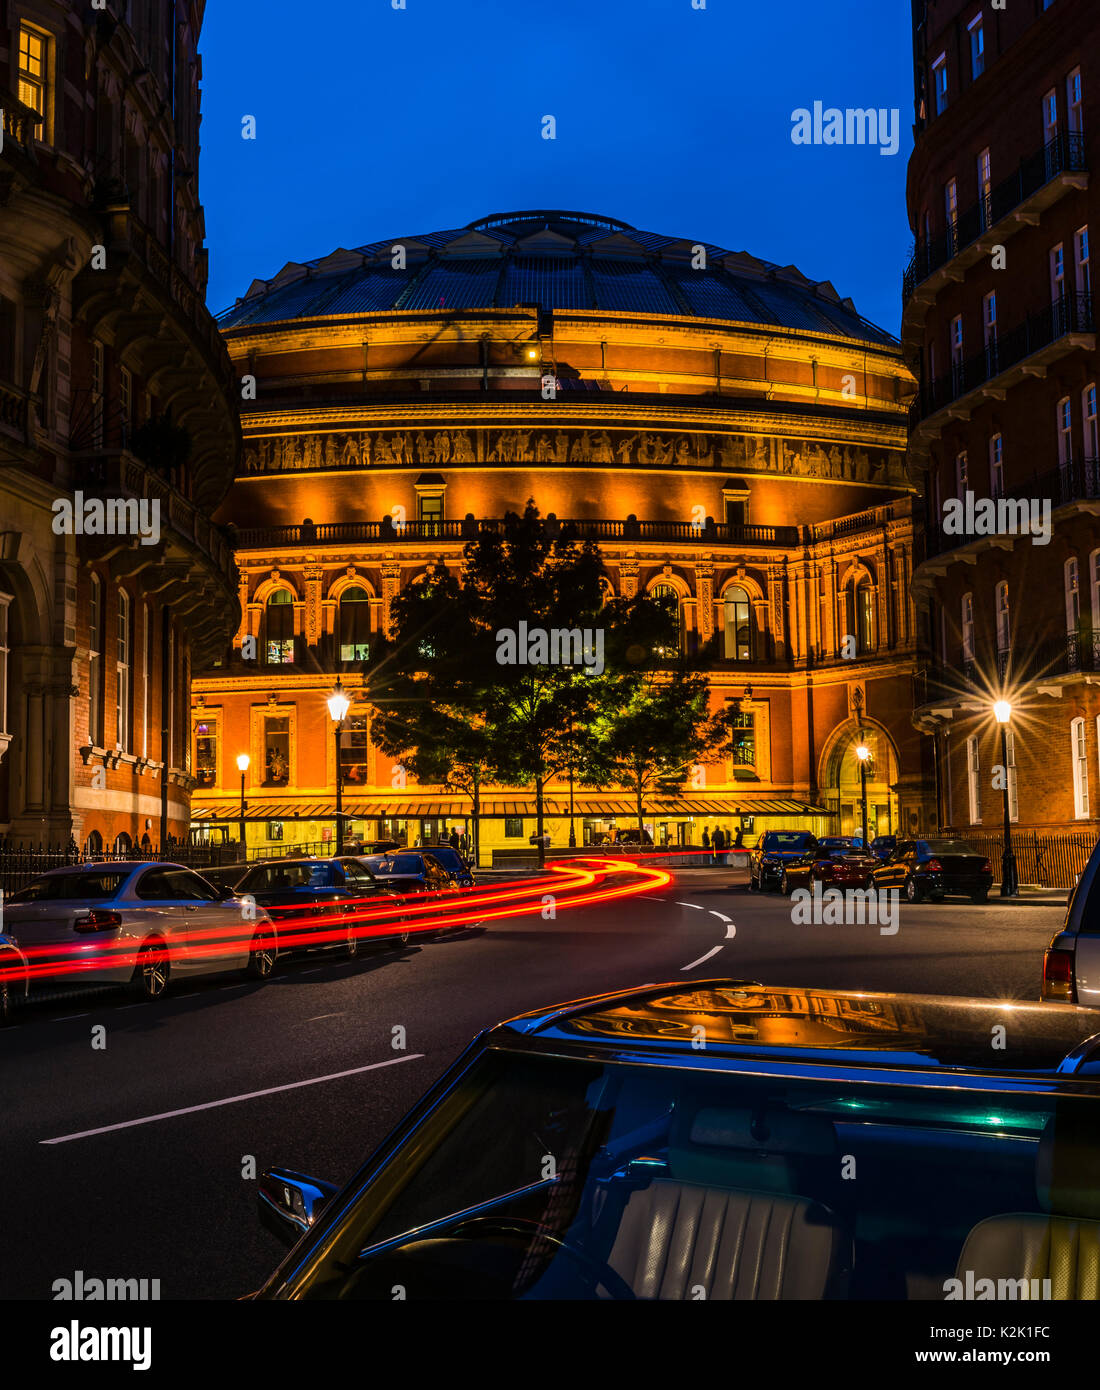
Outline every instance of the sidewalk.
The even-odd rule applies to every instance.
[[[1065,906],[1072,890],[1065,888],[1052,888],[1035,885],[1020,884],[1018,898],[1000,898],[1000,882],[995,882],[990,890],[989,902],[995,901],[1002,905],[1026,905]]]

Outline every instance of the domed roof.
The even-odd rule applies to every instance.
[[[842,299],[828,282],[815,283],[797,271],[697,240],[641,231],[622,221],[584,213],[540,210],[495,214],[458,229],[389,238],[349,250],[341,248],[322,259],[286,265],[272,281],[255,281],[244,298],[217,318],[223,330],[280,322],[391,311],[460,311],[518,306],[705,319],[774,326],[890,345],[896,340],[861,317],[850,299]],[[398,245],[405,249],[405,269],[395,270],[391,263]]]

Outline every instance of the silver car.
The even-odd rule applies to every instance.
[[[1065,921],[1048,946],[1044,959],[1041,998],[1100,1008],[1100,842],[1097,843],[1070,897]]]
[[[163,995],[172,977],[239,968],[260,981],[270,976],[277,956],[277,935],[269,916],[263,909],[207,882],[197,873],[179,864],[155,862],[100,862],[51,870],[5,900],[3,925],[27,960],[31,989],[46,983],[50,988],[105,983],[130,984],[140,997],[153,1000]]]

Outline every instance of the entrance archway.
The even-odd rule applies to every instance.
[[[865,717],[861,723],[854,718],[837,727],[830,736],[822,753],[819,777],[819,798],[832,814],[830,822],[831,833],[848,836],[858,834],[862,828],[860,761],[855,750],[863,743],[870,751],[866,769],[868,838],[896,833],[898,825],[898,800],[896,790],[898,778],[898,757],[893,741],[883,726]]]

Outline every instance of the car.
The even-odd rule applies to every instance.
[[[1067,1001],[1096,1009],[1100,1007],[1100,841],[1098,841],[1070,896],[1063,924],[1051,941],[1044,955],[1041,999],[1054,1001]],[[1096,1015],[1098,1032],[1100,1030],[1100,1015]]]
[[[1095,1011],[1070,1005],[781,987],[734,979],[666,983],[582,1000],[522,1015],[481,1034],[342,1188],[286,1167],[266,1170],[257,1188],[260,1222],[292,1248],[252,1300],[331,1300],[935,1300],[965,1297],[987,1279],[1014,1298],[1097,1299],[1096,1264],[1077,1255],[1100,1239],[1100,1050]]]
[[[248,862],[240,862],[235,864],[203,867],[201,871],[202,876],[216,887],[222,889],[232,890],[252,865]]]
[[[12,1021],[18,1009],[25,1001],[29,993],[28,961],[12,936],[0,932],[0,1026]]]
[[[864,889],[868,886],[873,871],[879,862],[870,851],[859,847],[854,837],[823,837],[815,846],[796,858],[787,859],[783,864],[780,879],[780,892],[788,896],[799,888],[810,889],[815,881],[831,887]]]
[[[780,888],[784,864],[815,850],[818,842],[813,834],[803,831],[767,831],[762,833],[750,854],[749,871],[749,891]]]
[[[413,896],[444,900],[460,894],[463,890],[438,859],[435,848],[431,850],[400,850],[384,854],[361,857],[360,862],[393,892],[403,896]]]
[[[986,903],[993,880],[991,861],[983,852],[961,840],[943,838],[899,840],[890,859],[876,868],[872,875],[873,886],[879,890],[898,889],[911,903],[928,899],[941,902],[948,893],[968,895],[975,903]]]
[[[130,984],[139,996],[152,1000],[163,995],[174,977],[237,968],[261,982],[270,976],[278,955],[278,933],[269,915],[261,909],[249,908],[184,865],[168,862],[88,862],[47,871],[4,901],[5,928],[29,962],[32,992],[43,984],[52,989],[99,984]]]
[[[431,847],[429,853],[455,883],[461,888],[472,888],[476,885],[472,868],[463,856],[449,844],[440,844]]]
[[[339,949],[350,959],[357,957],[364,942],[372,939],[406,945],[411,937],[408,930],[395,925],[404,919],[395,912],[380,912],[374,924],[367,906],[385,908],[396,889],[379,878],[356,855],[330,858],[311,857],[270,859],[255,862],[231,890],[238,896],[248,896],[284,924],[285,951]],[[346,929],[340,930],[340,921],[346,921]]]
[[[897,842],[897,836],[892,834],[875,837],[871,842],[870,851],[879,861],[885,861],[893,855]]]

